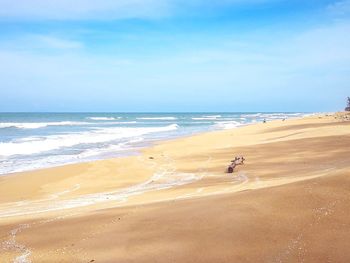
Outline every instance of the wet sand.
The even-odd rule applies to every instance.
[[[0,177],[0,262],[75,262],[349,262],[350,222],[350,115],[340,113],[314,116],[299,119],[263,123],[230,130],[214,132],[163,142],[143,150],[141,155],[137,156],[71,165]],[[225,168],[234,155],[243,155],[246,159],[245,164],[237,167],[233,174],[225,174]]]

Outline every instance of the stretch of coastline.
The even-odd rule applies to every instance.
[[[345,113],[314,115],[296,119],[276,120],[226,130],[208,132],[182,138],[159,142],[153,146],[142,149],[140,155],[88,162],[18,173],[0,177],[0,248],[1,262],[348,262],[350,254],[346,245],[350,242],[349,217],[350,205],[350,115]],[[225,174],[225,168],[236,155],[242,155],[246,158],[245,165],[237,166],[233,174]]]
[[[0,113],[0,176],[4,174],[34,170],[75,163],[106,159],[137,154],[138,149],[150,145],[155,141],[170,139],[216,130],[227,129],[258,122],[299,117],[304,116],[306,113],[249,113],[236,113]]]

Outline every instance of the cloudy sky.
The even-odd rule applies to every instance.
[[[39,0],[0,0],[0,111],[162,111],[314,111],[334,111],[344,109],[346,96],[350,96],[350,0],[216,0]]]

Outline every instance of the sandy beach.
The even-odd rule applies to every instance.
[[[350,224],[350,114],[335,113],[261,123],[228,130],[212,132],[162,142],[141,151],[140,155],[70,165],[8,175],[0,177],[0,262],[218,262],[349,262]],[[237,166],[233,174],[225,174],[226,167],[236,155],[242,155],[246,158],[245,165]]]

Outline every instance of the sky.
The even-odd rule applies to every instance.
[[[129,0],[0,0],[0,112],[231,112],[314,112],[343,110],[350,92],[350,0]]]

